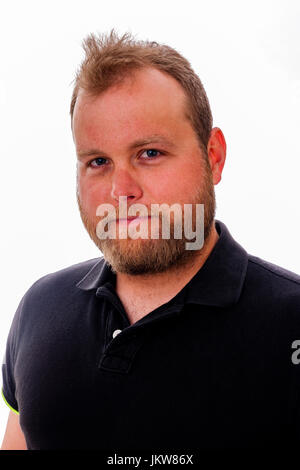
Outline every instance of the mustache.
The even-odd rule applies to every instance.
[[[158,219],[161,221],[172,218],[172,214],[174,218],[179,216],[184,217],[186,205],[192,208],[192,213],[194,210],[199,205],[199,201],[194,203],[190,203],[184,204],[176,203],[172,203],[173,209],[166,203],[156,204],[153,204],[154,207],[149,207],[142,205],[143,207],[140,209],[139,207],[135,208],[134,209],[134,204],[128,207],[126,212],[123,207],[121,211],[119,207],[115,207],[111,212],[109,209],[105,208],[102,213],[96,214],[101,222],[104,218],[106,221],[106,223],[111,223],[116,222],[119,220],[140,218],[144,219],[149,218],[154,219]],[[165,204],[168,207],[164,207]],[[130,209],[133,208],[134,210]]]
[[[146,215],[137,213],[136,215],[128,215],[124,217],[125,216],[120,217],[118,214],[116,217],[100,216],[100,220],[106,219],[107,224],[108,223],[111,223],[116,222],[120,220],[124,220],[129,219],[129,220],[137,218],[145,218],[143,219],[150,218],[161,218],[164,216],[161,214],[157,215],[151,214],[153,215],[149,214]]]

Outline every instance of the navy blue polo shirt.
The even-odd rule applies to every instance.
[[[24,295],[15,314],[9,334],[3,370],[3,395],[8,404],[20,414],[20,423],[29,449],[70,449],[127,450],[210,449],[285,446],[300,446],[300,366],[294,341],[300,340],[300,276],[249,254],[234,240],[223,222],[215,221],[219,238],[204,265],[176,296],[131,325],[123,306],[115,291],[115,275],[102,257],[83,262],[43,277],[35,282]]]

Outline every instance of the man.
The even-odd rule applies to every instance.
[[[42,277],[23,296],[11,326],[3,369],[3,396],[11,409],[2,449],[107,449],[164,450],[289,446],[300,442],[299,413],[300,369],[297,351],[300,345],[300,276],[248,254],[231,236],[225,224],[216,220],[214,186],[220,182],[226,154],[226,144],[221,129],[213,128],[210,107],[202,84],[185,59],[173,49],[153,43],[137,41],[127,34],[120,38],[113,31],[107,36],[89,36],[84,43],[86,56],[76,76],[71,106],[72,130],[77,156],[77,197],[82,220],[90,236],[104,255]],[[154,204],[204,207],[204,223],[199,230],[197,212],[184,213],[182,222],[173,211],[170,215],[171,237],[162,238],[162,225],[168,213],[165,208],[158,217],[154,210]],[[203,231],[203,245],[197,249],[187,249],[188,236],[181,230],[181,237],[175,238],[175,229],[190,221],[195,232]],[[98,225],[105,217],[102,204],[115,210],[109,221],[119,229],[117,237],[104,237]],[[144,227],[144,234],[149,235],[151,224],[159,228],[159,237],[129,237],[129,229]],[[136,217],[120,211],[123,200],[131,210],[135,204],[148,209],[148,215]],[[127,237],[120,236],[125,225]]]

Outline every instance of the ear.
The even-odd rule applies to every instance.
[[[223,169],[225,163],[226,155],[226,142],[222,130],[216,127],[212,129],[208,143],[207,148],[208,157],[212,171],[213,181],[214,186],[220,182]]]

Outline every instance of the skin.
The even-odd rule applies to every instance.
[[[81,209],[89,223],[88,232],[94,231],[99,218],[95,216],[97,206],[102,203],[110,203],[117,208],[119,196],[127,196],[129,204],[141,203],[150,208],[151,203],[189,203],[197,193],[204,180],[204,170],[203,157],[195,132],[190,122],[184,115],[185,105],[185,94],[179,83],[172,77],[153,68],[145,68],[136,72],[133,77],[97,96],[88,95],[84,90],[80,90],[74,111],[73,122],[73,136],[78,158],[78,173],[77,188]],[[150,311],[174,297],[202,266],[218,239],[218,235],[214,226],[201,252],[193,252],[193,259],[183,266],[174,266],[161,273],[137,275],[117,272],[116,291],[124,306],[131,324]],[[222,131],[218,128],[214,128],[211,133],[207,149],[213,185],[219,184],[226,156],[226,144]],[[147,248],[147,240],[125,240],[121,247],[124,252],[131,250],[131,256],[138,256],[137,252]],[[164,144],[158,140],[134,149],[130,147],[134,141],[156,134],[162,135],[170,141],[171,145]],[[150,161],[145,153],[147,149],[155,149],[167,153],[154,160]],[[103,166],[88,167],[88,163],[99,157],[105,158]]]
[[[27,447],[24,435],[21,429],[19,421],[19,415],[11,411],[10,412],[8,418],[6,429],[4,437],[1,448],[1,450],[27,450]]]
[[[189,203],[204,185],[205,177],[205,168],[197,137],[188,119],[184,116],[185,96],[181,86],[171,77],[153,68],[147,68],[135,73],[134,77],[117,86],[111,88],[99,96],[90,96],[84,91],[80,89],[74,112],[72,127],[74,141],[78,157],[77,176],[77,189],[80,208],[88,219],[90,230],[95,229],[98,220],[95,216],[97,206],[102,203],[109,203],[118,208],[118,196],[127,196],[129,203],[143,203],[149,208],[152,203]],[[203,265],[219,238],[214,225],[201,250],[193,252],[193,258],[186,264],[172,266],[164,272],[153,274],[133,275],[117,272],[116,291],[132,324],[157,307],[173,298],[189,281]],[[226,156],[226,144],[222,131],[216,127],[211,132],[207,148],[212,184],[216,186],[220,182]],[[1,450],[16,449],[26,449],[26,442],[19,423],[19,416],[10,412],[5,434]],[[132,255],[138,256],[146,247],[147,240],[123,240],[122,250],[131,250]],[[172,145],[167,145],[157,141],[134,149],[129,147],[138,139],[142,139],[155,134],[164,135]],[[93,169],[87,166],[88,162],[98,157],[105,157],[107,162],[106,166]],[[145,149],[156,149],[166,153],[153,161],[147,160]],[[101,152],[96,152],[82,157],[80,153],[101,148]]]

